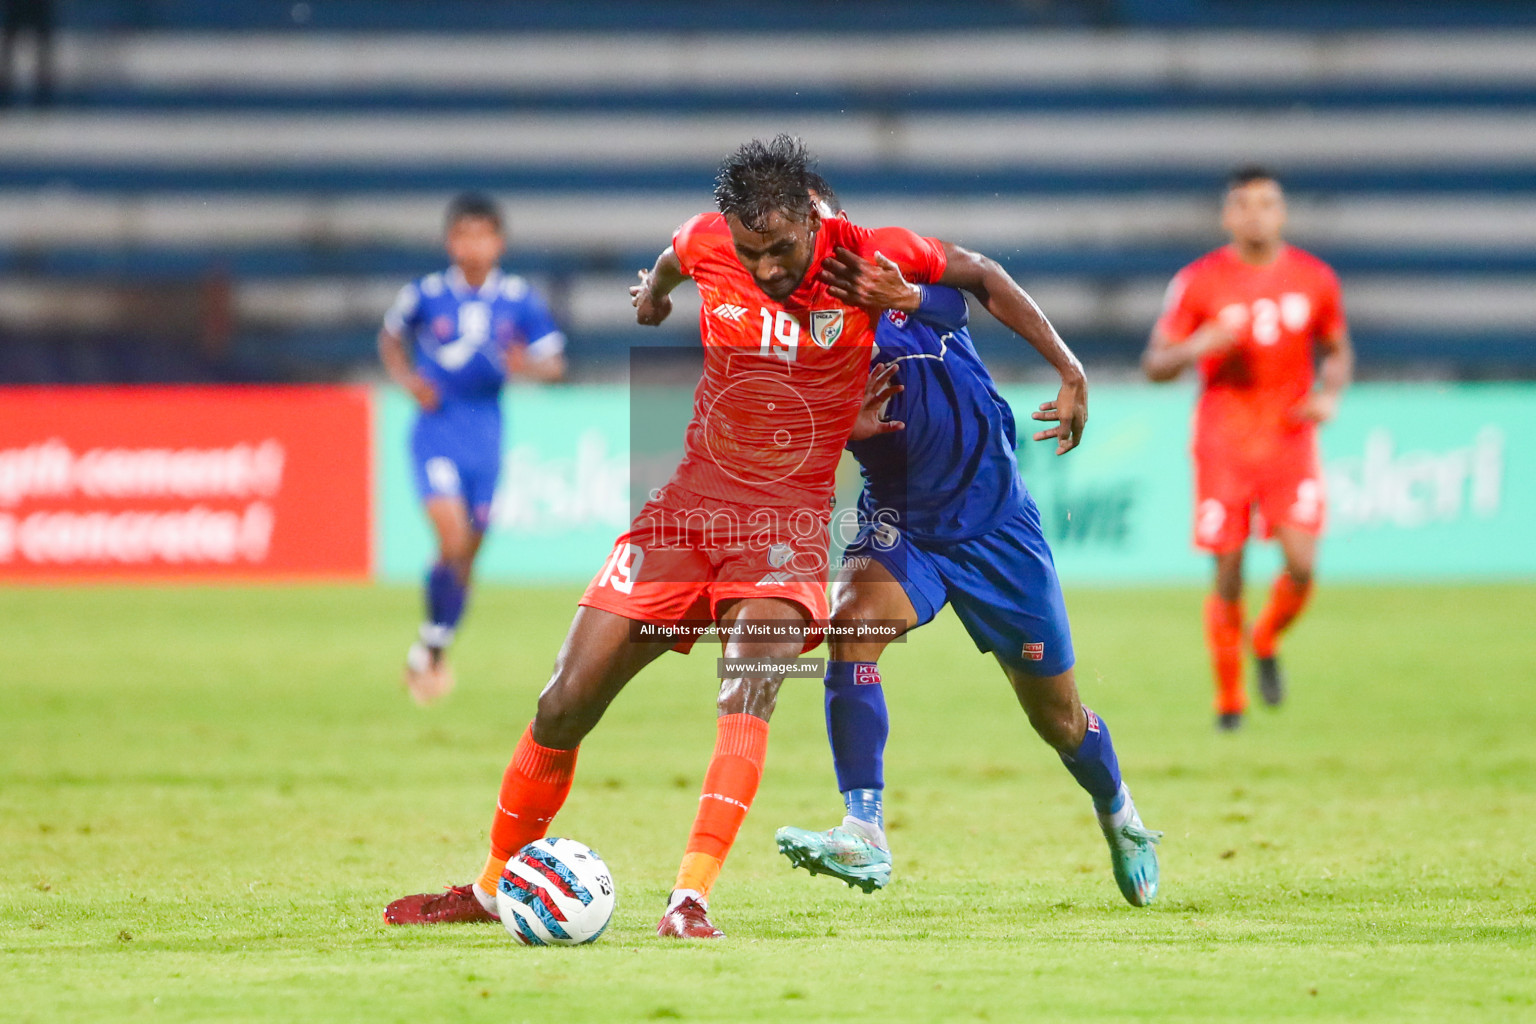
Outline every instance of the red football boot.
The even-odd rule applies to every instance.
[[[499,921],[498,917],[486,911],[471,889],[471,885],[450,886],[443,892],[412,895],[395,900],[386,907],[383,915],[386,922],[392,924],[490,923]]]
[[[657,934],[663,937],[709,939],[725,938],[725,934],[709,922],[705,906],[689,896],[670,908],[658,924]]]

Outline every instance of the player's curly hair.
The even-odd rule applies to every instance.
[[[813,161],[803,142],[794,136],[781,133],[768,142],[755,139],[741,146],[723,162],[716,177],[714,193],[718,209],[724,214],[736,217],[749,230],[762,232],[770,215],[776,211],[799,221],[808,216],[812,205],[810,195]]]

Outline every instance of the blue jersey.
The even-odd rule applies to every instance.
[[[512,344],[525,344],[534,358],[563,350],[564,339],[543,300],[522,277],[493,271],[478,289],[470,288],[457,267],[421,278],[403,287],[385,318],[385,328],[412,343],[417,371],[437,389],[444,409],[459,404],[495,408],[506,377],[506,353]]]
[[[897,381],[904,387],[887,408],[887,418],[904,421],[906,429],[849,444],[864,472],[860,534],[844,553],[845,557],[870,557],[882,564],[903,587],[921,626],[931,620],[945,604],[950,604],[980,650],[993,652],[1009,667],[1034,676],[1051,677],[1070,670],[1076,660],[1063,596],[1037,510],[1020,477],[1015,456],[1016,430],[1011,409],[998,393],[967,332],[965,299],[953,289],[928,285],[918,315],[887,311],[876,328],[877,362],[899,362]]]
[[[414,474],[420,497],[462,497],[477,530],[486,529],[501,465],[502,425],[499,396],[506,377],[506,354],[511,344],[525,344],[533,358],[563,351],[564,340],[541,297],[522,278],[493,271],[478,290],[470,287],[456,267],[444,273],[431,274],[405,286],[385,318],[385,328],[411,343],[417,372],[432,384],[441,399],[437,409],[419,414],[410,439]]]
[[[865,483],[859,509],[866,520],[879,516],[917,542],[942,543],[979,537],[1015,513],[1027,497],[1015,458],[1016,430],[1012,410],[998,393],[968,334],[966,304],[962,294],[948,287],[927,285],[923,307],[917,315],[890,310],[880,317],[876,331],[876,364],[895,361],[901,365],[895,380],[905,389],[892,398],[885,416],[905,423],[905,429],[848,444],[860,464]]]

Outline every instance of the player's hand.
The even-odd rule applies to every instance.
[[[640,284],[630,287],[629,291],[636,316],[637,323],[646,326],[657,326],[664,322],[671,313],[673,305],[669,296],[656,296],[651,286],[651,274],[649,270],[640,270],[638,273]]]
[[[1088,415],[1087,406],[1086,381],[1079,379],[1063,382],[1055,400],[1042,403],[1038,410],[1031,414],[1036,421],[1057,422],[1056,426],[1036,432],[1033,436],[1034,441],[1042,441],[1054,438],[1057,442],[1056,455],[1062,455],[1076,447],[1081,441],[1085,428]]]
[[[420,376],[414,376],[407,387],[409,391],[422,410],[429,412],[435,411],[440,406],[440,397],[436,389],[424,378]]]
[[[1192,350],[1199,356],[1217,356],[1225,354],[1233,348],[1239,340],[1237,332],[1227,325],[1216,319],[1208,321],[1195,331],[1188,340],[1193,343]]]
[[[505,356],[505,367],[508,373],[514,375],[522,375],[527,371],[529,364],[527,353],[527,344],[515,342],[508,346]]]
[[[885,408],[890,399],[905,389],[893,381],[898,368],[894,361],[880,365],[871,371],[866,384],[864,399],[850,435],[850,441],[859,441],[882,434],[903,430],[905,426],[904,422],[883,419]]]
[[[1336,415],[1338,404],[1338,396],[1326,392],[1316,391],[1311,393],[1292,410],[1292,416],[1299,421],[1320,424],[1328,423]]]
[[[910,312],[916,311],[921,303],[922,293],[918,286],[906,281],[898,265],[883,254],[876,252],[873,262],[844,247],[840,246],[822,262],[817,277],[835,298],[847,304],[872,309],[894,309]]]

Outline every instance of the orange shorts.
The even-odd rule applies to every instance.
[[[662,625],[716,621],[724,603],[747,598],[778,598],[801,606],[813,626],[803,650],[808,651],[819,645],[828,613],[826,590],[829,541],[829,511],[748,505],[702,496],[669,485],[660,497],[647,503],[616,545],[578,603],[637,621]],[[691,649],[695,637],[687,636],[673,646],[683,653]]]
[[[1194,544],[1198,548],[1217,554],[1235,551],[1249,539],[1253,511],[1258,511],[1260,537],[1271,540],[1277,527],[1284,526],[1315,535],[1322,533],[1326,508],[1323,480],[1315,443],[1308,439],[1306,444],[1285,445],[1263,460],[1244,460],[1197,452],[1195,457],[1196,499],[1194,518]]]

